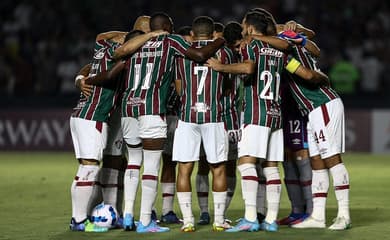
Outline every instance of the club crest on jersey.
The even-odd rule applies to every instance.
[[[145,43],[143,47],[144,48],[158,48],[160,45],[161,47],[162,41],[149,41]]]
[[[105,48],[101,48],[103,49],[99,49],[96,53],[95,52],[94,59],[98,59],[99,60],[103,58],[104,56],[104,54]]]
[[[261,48],[260,50],[260,54],[263,55],[269,55],[277,57],[281,57],[283,56],[283,52],[277,50],[272,48]]]

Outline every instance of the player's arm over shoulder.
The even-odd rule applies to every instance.
[[[328,85],[329,83],[329,77],[319,70],[313,70],[305,67],[298,61],[294,58],[292,58],[288,63],[286,66],[286,70],[292,73],[297,75],[303,79],[310,82],[317,84],[324,85]]]

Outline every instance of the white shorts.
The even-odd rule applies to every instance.
[[[344,107],[340,97],[318,107],[309,113],[308,118],[308,139],[310,156],[314,156],[320,154],[323,159],[345,152],[345,130]]]
[[[121,125],[121,115],[120,108],[116,108],[112,115],[110,117],[108,123],[108,131],[107,144],[105,149],[104,150],[104,154],[106,155],[117,156],[121,156],[123,152],[122,147],[123,149],[123,137]]]
[[[179,120],[174,139],[173,150],[173,160],[181,162],[191,162],[199,160],[199,155],[201,142],[203,142],[204,150],[206,154],[207,161],[211,164],[223,162],[227,160],[228,146],[228,141],[226,131],[225,131],[223,122],[198,124],[185,122]]]
[[[167,138],[164,145],[163,152],[163,153],[167,154],[172,155],[173,144],[174,136],[178,121],[178,116],[172,115],[168,115],[166,116],[167,130]]]
[[[123,137],[126,143],[132,145],[137,145],[142,143],[141,139],[149,139],[162,138],[166,138],[167,134],[167,125],[165,119],[158,115],[144,115],[137,118],[127,117],[121,117],[121,124],[123,133]]]
[[[260,158],[265,159],[268,161],[275,161],[279,162],[283,161],[284,155],[284,150],[283,129],[272,129],[267,127],[256,125],[249,124],[241,127],[241,138],[238,144],[238,157],[248,156]]]
[[[103,149],[105,148],[107,140],[107,123],[94,121],[80,118],[70,117],[70,124],[71,134],[75,152],[76,159],[87,159],[102,160],[103,154]]]
[[[238,146],[237,146],[239,139],[240,135],[239,134],[240,130],[228,130],[227,134],[228,136],[229,143],[228,160],[237,160],[238,156]]]

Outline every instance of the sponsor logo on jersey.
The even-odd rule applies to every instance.
[[[162,41],[149,41],[145,43],[143,47],[144,48],[158,48],[160,45],[161,47]]]
[[[301,144],[301,140],[297,138],[293,139],[292,140],[292,144],[295,145],[300,145]]]
[[[283,56],[283,52],[277,50],[272,48],[261,48],[260,50],[260,54],[263,55],[269,55],[277,57],[281,57]]]
[[[100,49],[95,53],[94,58],[95,59],[99,60],[103,58],[104,56],[104,51],[107,49],[103,48],[101,49]]]
[[[206,112],[211,109],[210,108],[207,104],[206,104],[202,102],[196,102],[194,106],[191,107],[191,111],[192,110],[196,112]]]
[[[127,102],[128,105],[134,106],[138,106],[144,104],[145,104],[146,100],[139,97],[134,97],[136,98],[130,98]]]

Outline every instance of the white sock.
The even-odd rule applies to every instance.
[[[134,206],[138,188],[139,181],[140,169],[142,162],[143,158],[142,153],[142,147],[136,148],[132,148],[128,147],[128,163],[127,168],[125,171],[124,182],[123,180],[124,188],[124,214],[130,214],[134,217]]]
[[[201,175],[197,174],[196,177],[196,188],[198,200],[199,208],[200,206],[200,211],[201,213],[205,212],[209,212],[208,202],[209,186],[209,179],[208,175]]]
[[[149,225],[151,218],[151,214],[157,194],[158,180],[158,175],[160,167],[160,161],[162,150],[147,150],[143,149],[144,163],[144,171],[142,177],[142,186],[141,203],[140,218],[140,222],[145,226]]]
[[[214,223],[222,225],[224,222],[225,217],[224,216],[224,212],[226,208],[226,202],[227,192],[214,192],[213,190],[212,195],[213,193],[214,209]]]
[[[279,171],[278,167],[266,167],[263,169],[266,179],[267,183],[266,184],[267,212],[266,216],[265,221],[269,223],[274,223],[272,222],[276,221],[279,209],[281,192],[281,183]]]
[[[329,187],[329,178],[328,171],[327,169],[323,169],[321,170],[313,170],[312,181],[313,204],[313,211],[311,215],[314,218],[321,221],[325,221],[326,220],[325,216],[325,212],[327,195]]]
[[[162,195],[162,215],[164,215],[171,211],[173,211],[174,198],[175,192],[175,183],[161,183]]]
[[[80,164],[75,178],[72,184],[71,190],[72,204],[72,216],[76,222],[81,222],[87,218],[87,214],[88,208],[90,204],[93,191],[93,187],[97,179],[97,175],[99,170],[99,166],[95,165],[84,165]]]
[[[337,217],[345,217],[346,219],[350,219],[349,204],[349,176],[348,172],[343,163],[341,163],[329,169],[331,174],[333,178],[333,182],[335,191],[336,198],[338,202],[338,212]]]
[[[252,222],[256,220],[257,218],[256,205],[256,201],[258,185],[258,178],[255,166],[255,164],[246,163],[238,166],[238,170],[240,171],[242,180],[241,179],[242,191],[242,195],[244,200],[245,206],[245,219]]]
[[[101,178],[100,182],[102,186],[102,188],[103,200],[105,204],[109,204],[115,207],[116,207],[117,203],[117,199],[118,181],[118,176],[119,172],[117,169],[107,168],[101,168],[100,172],[101,176]]]
[[[192,208],[192,193],[190,192],[177,192],[177,195],[179,204],[183,218],[183,224],[185,225],[189,223],[194,224],[195,224],[194,215],[193,217]]]

